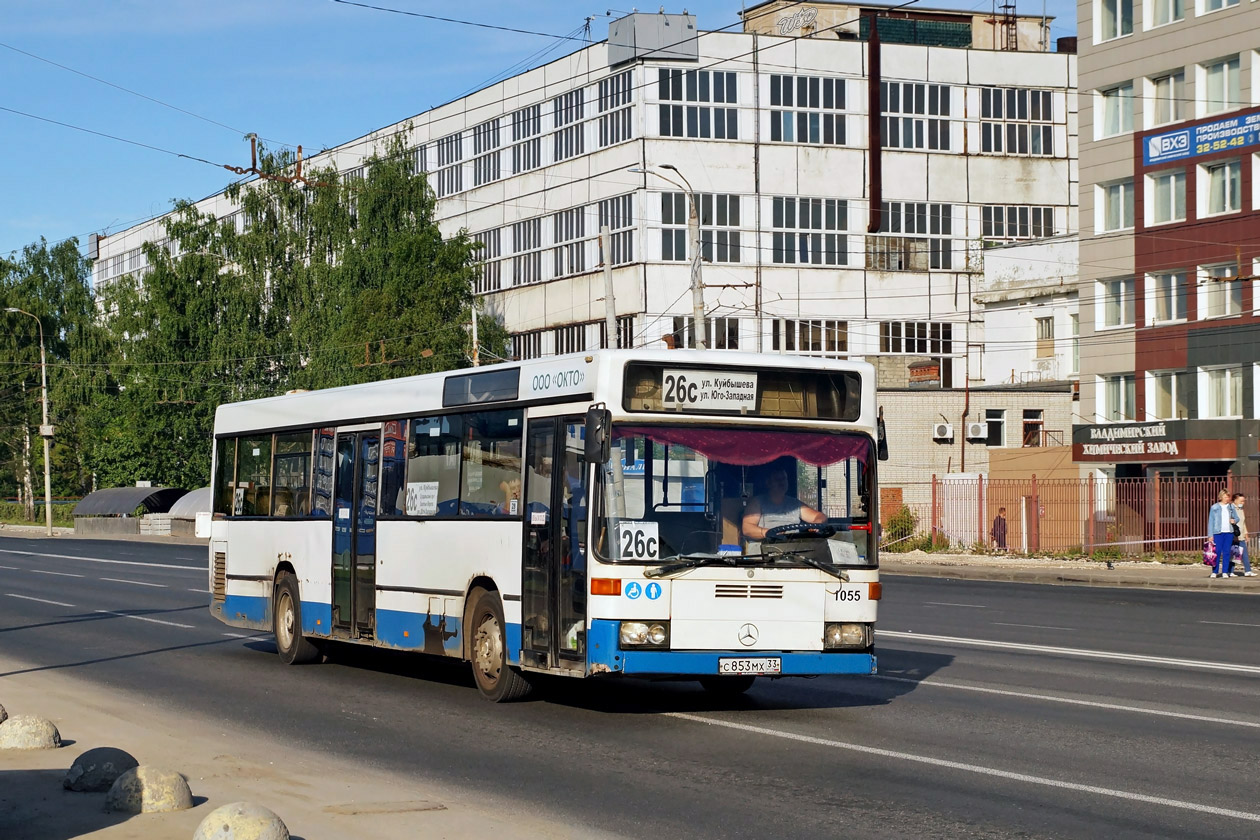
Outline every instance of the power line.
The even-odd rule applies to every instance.
[[[446,17],[411,11],[379,6],[347,0],[333,0],[334,3],[389,13],[478,28],[564,40],[571,40],[586,43],[584,38],[567,35],[558,35],[549,33]]]

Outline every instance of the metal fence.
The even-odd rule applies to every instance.
[[[937,547],[1000,549],[1021,553],[1090,553],[1102,550],[1127,554],[1198,552],[1206,536],[1208,511],[1222,489],[1244,493],[1254,501],[1260,482],[1256,477],[1231,477],[1174,477],[1123,479],[1092,478],[1040,480],[1036,478],[990,480],[982,476],[962,479],[932,477],[932,481],[881,488],[881,515],[884,548],[894,551],[935,543]],[[1002,529],[994,526],[1000,511],[1005,515],[1005,540],[1000,540]],[[929,503],[903,505],[901,497],[931,499]],[[1260,510],[1248,525],[1253,532],[1260,527]]]

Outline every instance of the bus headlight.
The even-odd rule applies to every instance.
[[[872,625],[860,623],[830,623],[825,626],[824,635],[824,647],[828,649],[862,649],[870,647],[872,643]]]
[[[623,621],[620,625],[619,639],[622,647],[644,647],[667,648],[669,641],[669,623],[665,621],[639,622],[634,621]]]

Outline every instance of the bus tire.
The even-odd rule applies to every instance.
[[[504,613],[497,593],[475,588],[470,595],[472,610],[468,613],[467,634],[468,650],[475,682],[482,695],[492,702],[511,702],[525,697],[531,690],[531,684],[518,669],[508,665]]]
[[[749,675],[739,675],[737,676],[718,676],[701,678],[699,682],[706,692],[719,697],[735,697],[748,691],[754,684],[756,677]]]
[[[302,635],[301,608],[299,589],[296,578],[289,574],[284,574],[276,581],[273,603],[273,630],[280,659],[286,664],[293,665],[312,662],[320,657],[320,651],[313,642]]]

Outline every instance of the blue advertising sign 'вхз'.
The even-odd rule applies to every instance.
[[[1260,112],[1231,117],[1202,125],[1167,132],[1146,138],[1143,153],[1144,165],[1151,165],[1253,145],[1260,145]]]

